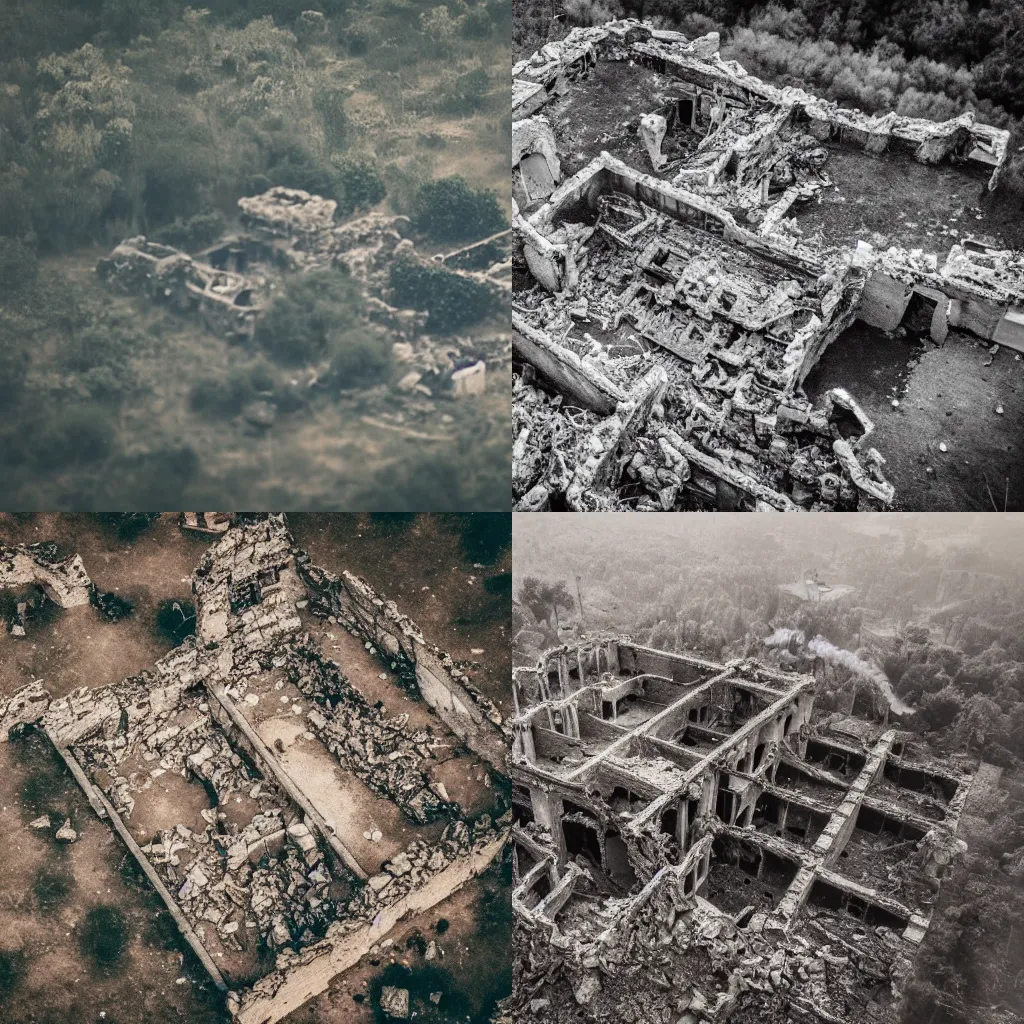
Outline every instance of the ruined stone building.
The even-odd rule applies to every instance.
[[[941,124],[892,114],[870,117],[789,87],[774,88],[720,57],[716,32],[695,40],[630,20],[572,32],[513,67],[514,342],[514,497],[519,510],[882,510],[894,500],[883,453],[870,446],[873,424],[850,392],[834,387],[816,407],[802,394],[802,384],[828,345],[857,320],[887,332],[908,323],[940,344],[952,327],[1024,351],[1024,256],[961,236],[944,257],[897,245],[882,251],[865,238],[852,247],[828,236],[805,239],[797,216],[808,201],[835,190],[827,169],[830,153],[855,151],[931,165],[955,163],[978,190],[995,188],[1007,156],[1008,133],[977,122],[970,112]]]
[[[918,946],[925,935],[941,880],[966,846],[957,836],[958,822],[972,787],[972,765],[919,759],[909,736],[889,726],[886,713],[874,720],[816,712],[814,675],[771,670],[752,659],[719,664],[610,637],[552,650],[532,669],[515,670],[512,762],[515,866],[515,994],[507,1018],[516,1024],[552,1024],[566,1020],[676,1024],[822,1024],[893,1024]]]
[[[272,1024],[327,988],[332,979],[355,964],[406,915],[429,910],[487,867],[505,846],[511,817],[466,811],[443,782],[438,768],[465,747],[500,778],[505,769],[509,730],[495,706],[475,689],[466,673],[362,579],[317,568],[296,546],[283,515],[250,516],[219,532],[223,513],[186,513],[186,525],[221,533],[192,575],[197,634],[139,675],[99,689],[83,688],[53,700],[37,681],[0,704],[0,742],[28,728],[42,729],[69,767],[98,816],[106,820],[138,862],[239,1023]],[[412,726],[407,713],[389,716],[382,701],[370,701],[322,647],[310,628],[323,619],[358,638],[357,649],[436,712],[436,724]],[[62,604],[89,601],[89,582],[78,558],[59,564],[38,547],[0,551],[0,588],[38,582]],[[339,786],[354,785],[391,805],[402,836],[354,835]]]
[[[281,186],[239,201],[241,232],[224,238],[194,256],[140,236],[124,240],[96,266],[101,279],[120,290],[144,296],[198,316],[208,330],[235,342],[251,342],[258,318],[272,298],[283,274],[335,267],[342,268],[363,287],[367,321],[424,356],[433,370],[437,354],[424,332],[429,313],[400,307],[391,301],[390,271],[395,259],[405,258],[427,262],[413,244],[409,218],[376,212],[336,224],[336,201]],[[441,257],[435,261],[491,290],[499,299],[506,300],[511,286],[510,230]],[[447,370],[458,372],[457,358]]]

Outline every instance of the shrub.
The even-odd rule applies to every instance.
[[[356,285],[339,271],[323,270],[291,278],[258,321],[255,340],[274,361],[287,366],[298,366],[327,358],[332,351],[339,352],[341,335],[356,325],[362,304],[362,298]]]
[[[490,37],[493,27],[493,23],[490,14],[486,8],[481,5],[470,9],[463,18],[460,31],[463,37],[469,39],[485,39]]]
[[[368,209],[380,203],[386,196],[387,190],[375,160],[370,156],[364,154],[334,155],[332,162],[336,175],[335,195],[338,199],[340,216],[347,216],[355,212]]]
[[[498,232],[507,227],[507,219],[495,192],[488,190],[474,190],[462,176],[454,176],[425,183],[417,192],[413,212],[413,223],[417,229],[440,241],[449,241],[471,238],[481,238]]]
[[[26,439],[26,443],[36,463],[42,468],[56,470],[70,465],[93,463],[105,457],[111,451],[112,428],[104,412],[97,407],[83,406],[65,410],[57,408],[40,424],[36,432]]]
[[[437,102],[437,108],[440,113],[458,115],[467,117],[485,108],[488,104],[488,95],[490,88],[490,77],[484,68],[477,68],[458,75],[451,79],[441,88]]]
[[[344,146],[348,133],[348,119],[345,111],[346,91],[332,84],[315,91],[313,98],[313,107],[321,119],[329,150],[340,149]]]
[[[97,968],[107,971],[120,961],[130,941],[130,934],[127,920],[121,912],[114,907],[100,906],[89,911],[83,920],[79,934],[79,943],[84,954],[92,960]]]
[[[35,248],[19,239],[0,237],[0,294],[18,291],[34,283],[38,274],[38,260]]]
[[[210,245],[223,235],[226,229],[226,221],[224,215],[217,210],[197,214],[187,219],[175,218],[174,222],[154,232],[154,239],[165,244],[184,250],[198,250]]]
[[[438,265],[429,265],[412,258],[397,259],[391,269],[390,280],[396,305],[429,312],[428,329],[440,332],[450,332],[479,321],[497,311],[499,302],[490,288],[476,280],[453,273]]]
[[[391,364],[391,340],[386,334],[365,330],[335,332],[328,336],[328,345],[331,355],[331,376],[341,387],[367,386],[379,383],[389,375]]]
[[[245,404],[254,399],[257,393],[272,390],[275,383],[265,366],[258,363],[248,367],[234,367],[225,378],[203,378],[194,384],[189,394],[189,404],[193,411],[215,418],[231,418],[239,414]]]

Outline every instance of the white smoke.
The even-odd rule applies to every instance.
[[[844,667],[859,677],[875,684],[882,692],[894,713],[898,715],[910,714],[914,710],[896,696],[886,675],[880,668],[865,661],[852,652],[837,647],[819,635],[808,642],[807,647],[812,654],[834,665]]]
[[[772,647],[782,647],[787,646],[794,638],[798,644],[803,645],[805,642],[805,636],[802,631],[778,627],[770,637],[764,640],[765,646]]]

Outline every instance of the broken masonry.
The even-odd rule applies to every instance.
[[[52,699],[38,680],[0,703],[0,742],[40,728],[63,758],[94,809],[121,836],[240,1024],[272,1024],[327,988],[333,978],[353,966],[405,916],[432,908],[490,865],[506,843],[512,814],[468,816],[435,775],[440,752],[465,744],[498,776],[504,771],[510,730],[493,703],[474,688],[462,665],[424,639],[417,626],[357,577],[320,570],[296,546],[283,515],[234,516],[226,513],[184,513],[181,526],[217,537],[192,576],[198,632],[146,671],[119,683]],[[254,709],[289,683],[300,692],[289,708],[311,752],[332,772],[335,765],[386,801],[416,830],[437,823],[381,864],[351,849],[328,801],[261,731]],[[417,728],[366,699],[322,649],[304,624],[302,614],[324,619],[351,633],[437,712],[438,727]],[[0,549],[0,587],[36,584],[64,608],[89,603],[93,588],[79,556],[60,561],[52,545]],[[207,805],[193,819],[184,808],[150,818],[153,787],[176,777],[205,791]],[[67,821],[56,837],[73,842],[76,832]]]
[[[891,726],[885,701],[873,720],[850,718],[853,705],[827,717],[815,710],[816,676],[778,672],[751,658],[717,664],[692,656],[649,649],[620,636],[550,650],[533,669],[515,669],[512,773],[514,826],[514,994],[502,1009],[501,1024],[555,1024],[568,1019],[685,1024],[774,1020],[811,1024],[896,1023],[916,952],[927,931],[940,884],[967,848],[956,832],[976,776],[966,758],[934,762],[918,757],[912,737]]]
[[[976,170],[981,190],[995,188],[1007,160],[1008,132],[978,122],[970,111],[942,124],[890,114],[871,118],[791,87],[773,88],[720,56],[717,32],[693,40],[631,19],[573,32],[513,66],[513,497],[519,511],[600,510],[840,511],[886,509],[895,497],[882,454],[870,444],[874,426],[850,392],[833,388],[816,407],[802,393],[802,384],[830,344],[856,320],[892,332],[917,307],[928,311],[919,328],[939,344],[952,327],[1024,352],[1024,256],[967,236],[959,237],[942,263],[936,255],[895,246],[881,252],[866,240],[851,249],[804,237],[793,215],[801,205],[835,191],[826,168],[831,146]]]
[[[297,273],[334,267],[345,271],[363,289],[364,316],[370,328],[387,334],[411,350],[400,349],[400,359],[438,388],[459,397],[482,390],[483,363],[476,373],[480,378],[467,385],[457,357],[465,354],[442,342],[425,334],[429,312],[395,305],[390,273],[397,260],[408,259],[433,269],[440,265],[504,303],[511,287],[510,230],[429,260],[418,254],[410,237],[410,218],[373,213],[335,224],[336,201],[279,185],[263,194],[239,199],[241,233],[229,235],[193,256],[141,236],[126,239],[96,265],[99,277],[112,286],[198,316],[208,330],[235,342],[251,343],[260,316],[285,272]]]

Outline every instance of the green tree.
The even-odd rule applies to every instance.
[[[346,154],[333,156],[332,160],[337,182],[335,193],[339,203],[339,214],[343,217],[359,211],[366,210],[382,202],[388,192],[374,158],[366,154]]]
[[[453,176],[425,183],[417,192],[412,215],[414,227],[438,241],[451,241],[486,237],[507,228],[507,218],[494,191],[473,189],[462,176]]]
[[[451,332],[480,321],[498,310],[498,300],[492,288],[478,280],[448,271],[442,266],[424,264],[413,257],[398,258],[391,267],[390,278],[394,302],[397,306],[429,311],[428,329],[440,332]]]

